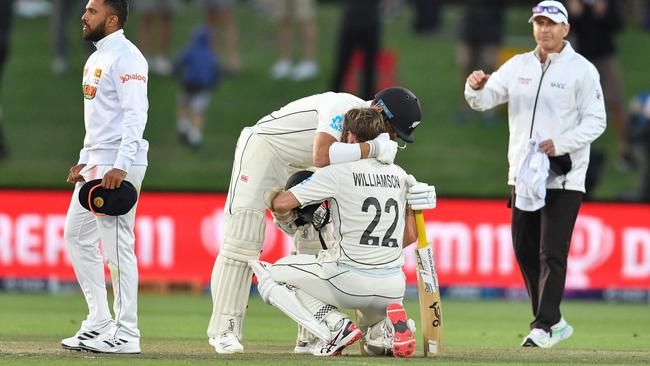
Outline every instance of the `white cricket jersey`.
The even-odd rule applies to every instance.
[[[387,165],[379,162],[375,159],[363,159],[358,161],[328,166],[319,170],[308,179],[290,189],[302,206],[327,199],[331,199],[332,219],[335,227],[334,234],[339,262],[358,268],[380,268],[401,267],[404,263],[402,247],[406,216],[406,171],[394,164]]]
[[[348,93],[341,93],[327,92],[306,97],[296,100],[260,119],[253,128],[256,134],[263,137],[278,154],[280,158],[296,166],[307,167],[313,166],[313,155],[314,135],[318,132],[326,132],[340,142],[344,114],[351,109],[369,107],[372,101],[366,101]]]
[[[97,49],[88,59],[84,67],[82,84],[84,101],[84,118],[86,131],[83,148],[80,152],[79,164],[98,165],[109,165],[127,172],[132,165],[147,165],[148,142],[142,137],[147,120],[148,101],[147,97],[148,65],[146,60],[138,49],[124,36],[123,31],[119,30],[105,37],[96,44]]]

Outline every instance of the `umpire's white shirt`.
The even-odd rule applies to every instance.
[[[576,190],[584,192],[585,175],[589,161],[590,144],[605,131],[606,119],[604,100],[597,70],[589,61],[574,51],[569,42],[565,41],[564,49],[559,53],[550,54],[544,64],[540,63],[537,49],[530,52],[514,56],[491,75],[484,88],[480,90],[474,90],[466,82],[465,89],[465,98],[473,109],[485,110],[507,102],[510,134],[508,153],[509,169],[508,184],[515,186],[517,169],[526,154],[528,141],[536,130],[552,139],[555,147],[556,155],[570,154],[572,162],[572,170],[565,176],[556,177],[547,181],[547,188]]]
[[[80,153],[79,164],[98,165],[109,165],[127,172],[132,165],[147,165],[148,142],[142,137],[147,120],[148,102],[147,98],[148,64],[139,50],[124,35],[122,30],[118,30],[96,43],[97,50],[90,56],[84,67],[83,74],[84,116],[86,133],[83,147]]]
[[[313,167],[313,145],[315,132],[326,132],[340,142],[344,114],[351,109],[369,107],[371,103],[348,93],[341,93],[327,92],[298,99],[275,111],[259,120],[253,128],[255,134],[262,137],[278,155],[283,161],[298,167]]]
[[[404,262],[402,246],[406,214],[406,174],[400,166],[383,164],[374,159],[363,159],[355,162],[327,166],[319,170],[311,177],[290,190],[302,205],[319,202],[327,198],[332,200],[332,217],[335,229],[334,233],[338,262],[357,268],[390,268],[401,267]]]

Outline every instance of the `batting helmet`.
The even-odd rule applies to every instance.
[[[323,201],[323,202],[307,205],[296,210],[297,216],[295,223],[298,227],[309,223],[313,225],[316,230],[319,230],[329,223],[330,215],[329,205],[327,201]],[[288,178],[285,188],[287,190],[307,180],[313,175],[313,171],[302,170],[304,171],[299,171],[293,174]]]
[[[375,96],[374,101],[381,106],[382,111],[389,121],[397,136],[406,142],[410,143],[414,141],[412,133],[421,120],[421,107],[418,98],[408,89],[401,87],[391,87],[378,92]]]

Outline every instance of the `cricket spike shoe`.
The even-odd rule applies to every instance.
[[[79,330],[74,336],[67,338],[61,340],[61,347],[65,349],[70,350],[80,351],[81,347],[80,342],[82,341],[91,340],[96,338],[102,333],[99,331],[91,331]]]
[[[209,344],[215,348],[216,353],[221,354],[229,354],[242,353],[244,352],[244,348],[239,339],[235,333],[230,331],[226,331],[221,334],[216,338],[209,338]]]
[[[331,332],[332,334],[332,340],[329,342],[322,340],[314,346],[313,355],[318,356],[339,356],[345,348],[353,344],[362,337],[362,333],[349,319],[345,318],[341,322],[341,326],[337,327],[337,329]]]
[[[84,329],[80,329],[74,336],[66,338],[61,340],[61,347],[65,349],[70,350],[80,351],[81,347],[80,342],[94,339],[98,337],[103,333],[108,331],[112,328],[113,324],[111,321],[106,326],[99,328],[91,330]]]
[[[116,331],[112,330],[101,335],[94,339],[81,341],[80,344],[82,350],[98,353],[125,354],[137,354],[141,353],[139,339],[127,339],[117,336]]]
[[[386,310],[387,316],[387,332],[392,335],[392,352],[394,357],[410,358],[414,354],[416,346],[416,341],[414,335],[415,328],[413,320],[407,318],[407,315],[403,305],[395,303],[388,306]]]

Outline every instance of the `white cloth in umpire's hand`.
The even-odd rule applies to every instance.
[[[422,182],[417,182],[413,175],[407,175],[406,181],[408,188],[406,195],[407,203],[413,210],[424,210],[436,208],[437,200],[435,187]]]
[[[391,140],[388,133],[382,133],[374,139],[369,141],[370,147],[369,158],[375,158],[379,161],[385,164],[393,164],[397,151],[398,146],[397,142]]]
[[[264,201],[266,206],[270,211],[274,219],[274,224],[280,229],[287,234],[291,236],[295,234],[299,227],[294,223],[297,217],[296,211],[292,210],[288,213],[281,215],[274,211],[272,203],[275,197],[279,194],[284,191],[284,187],[274,187],[264,193]]]

